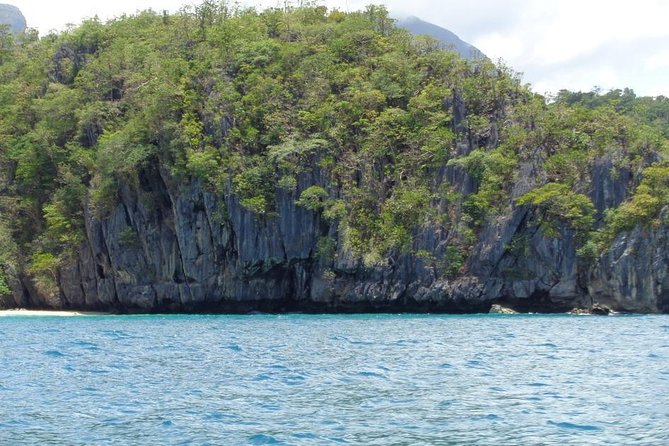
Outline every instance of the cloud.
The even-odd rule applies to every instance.
[[[665,69],[669,68],[669,50],[665,50],[654,54],[646,59],[646,63],[644,65],[644,69],[651,71],[659,69]]]
[[[610,1],[545,0],[528,6],[519,22],[502,34],[496,31],[485,31],[474,37],[473,43],[489,56],[503,58],[513,67],[525,73],[525,79],[533,84],[538,92],[556,91],[562,88],[587,90],[600,85],[603,89],[633,87],[638,93],[650,95],[666,94],[669,87],[657,71],[665,67],[666,53],[661,53],[669,44],[669,27],[664,23],[669,15],[669,3],[649,0],[638,0],[632,6],[628,2]]]

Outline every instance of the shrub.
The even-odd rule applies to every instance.
[[[585,195],[573,192],[567,185],[558,183],[549,183],[527,193],[516,200],[517,205],[531,205],[537,207],[541,212],[539,219],[539,224],[545,235],[554,237],[558,235],[557,221],[565,221],[574,229],[582,234],[586,234],[592,227],[594,223],[594,207],[589,197]]]
[[[307,188],[301,193],[299,198],[296,202],[296,204],[307,209],[311,211],[317,211],[321,210],[325,207],[328,194],[322,187],[313,185]]]

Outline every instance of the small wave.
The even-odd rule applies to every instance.
[[[394,345],[401,346],[412,345],[416,345],[420,343],[418,342],[420,341],[411,339],[405,340],[406,339],[402,339],[395,342]]]
[[[448,363],[444,363],[440,365],[439,368],[445,369],[449,369],[454,367],[450,364]]]
[[[133,339],[137,337],[119,330],[102,330],[101,334],[116,341],[124,339]]]
[[[485,367],[483,361],[479,360],[469,360],[468,362],[467,360],[466,366],[469,368],[483,368]]]
[[[293,437],[300,439],[305,439],[316,440],[322,438],[317,435],[309,432],[301,432],[293,434]]]
[[[208,421],[221,421],[225,420],[237,423],[239,422],[239,417],[237,416],[218,411],[205,414],[203,418]]]
[[[558,422],[548,421],[548,424],[564,429],[576,430],[589,431],[601,431],[601,428],[593,425],[583,425],[567,422]]]
[[[210,413],[205,415],[204,418],[206,420],[213,420],[217,421],[222,420],[225,418],[225,414],[224,414],[220,412],[213,412],[215,413]]]
[[[227,346],[228,349],[235,352],[240,352],[242,351],[242,347],[236,344],[231,344]]]
[[[335,335],[337,336],[330,336],[329,340],[340,341],[344,341],[350,344],[355,345],[374,345],[378,342],[361,339],[353,339],[349,337],[345,336]]]
[[[99,348],[97,344],[86,341],[78,340],[76,340],[69,343],[72,347],[79,348],[92,351],[96,351],[100,349]]]
[[[279,370],[285,370],[289,369],[284,365],[280,364],[273,364],[269,366],[269,368]]]
[[[368,371],[363,371],[356,373],[357,376],[373,378],[386,378],[384,375],[376,372]]]
[[[283,443],[270,435],[261,434],[257,434],[249,437],[248,439],[251,445],[264,445],[281,444]]]
[[[501,419],[500,418],[500,417],[494,414],[489,414],[485,415],[482,415],[478,417],[478,419],[483,420],[493,421]]]
[[[359,340],[349,339],[348,342],[353,345],[373,345],[378,344],[374,341],[362,340]]]
[[[99,423],[100,426],[119,426],[124,425],[128,422],[127,421],[126,419],[122,417],[117,417],[116,416],[112,417],[102,418]]]
[[[274,403],[264,403],[259,405],[263,409],[270,411],[275,411],[277,412],[281,410],[281,405]]]
[[[44,355],[52,357],[64,357],[65,355],[59,351],[55,350],[44,351]]]
[[[271,375],[265,373],[261,373],[252,378],[254,379],[252,380],[257,382],[270,380],[272,378]]]
[[[307,379],[303,376],[299,375],[291,375],[284,378],[283,377],[283,382],[288,385],[298,385],[303,384],[306,380]]]
[[[0,430],[5,429],[9,429],[22,428],[30,426],[30,422],[26,420],[9,420],[11,421],[4,422],[0,422]]]
[[[86,373],[90,373],[96,375],[106,375],[112,373],[108,370],[100,369],[82,369],[81,371]]]

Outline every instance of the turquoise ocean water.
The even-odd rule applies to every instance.
[[[428,315],[307,315],[201,316],[98,316],[66,318],[17,316],[0,318],[0,445],[73,445],[250,445],[273,444],[298,445],[484,445],[535,444],[586,445],[669,444],[669,316],[620,316],[612,317],[513,315],[432,316]]]

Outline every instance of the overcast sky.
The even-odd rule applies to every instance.
[[[385,3],[391,12],[400,15],[414,15],[455,32],[464,40],[475,45],[493,60],[500,58],[517,71],[522,72],[524,81],[531,84],[534,91],[541,93],[554,92],[562,88],[587,91],[596,86],[604,89],[631,87],[640,95],[669,95],[669,0],[389,0],[381,1],[325,0],[318,3],[345,10],[359,9],[370,3]],[[177,11],[183,5],[200,3],[192,0],[0,0],[17,6],[24,12],[29,26],[39,29],[41,36],[53,29],[60,30],[68,23],[78,23],[84,18],[96,15],[103,19],[144,9]],[[267,0],[256,2],[246,0],[239,3],[269,6],[283,5],[283,0]]]

